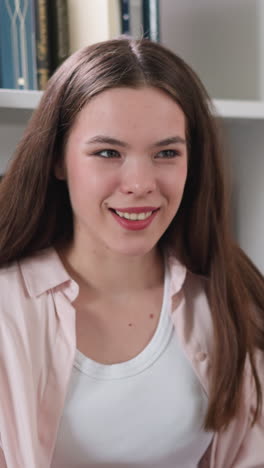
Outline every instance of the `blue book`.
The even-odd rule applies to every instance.
[[[122,34],[130,34],[130,0],[120,0],[121,6],[121,30]]]
[[[0,35],[1,53],[0,57],[1,83],[1,87],[12,89],[37,89],[36,56],[35,25],[34,27],[34,0],[0,0]]]
[[[2,53],[1,48],[1,40],[0,42],[0,88],[2,88],[2,62],[1,57]]]

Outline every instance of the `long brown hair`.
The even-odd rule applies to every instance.
[[[0,186],[0,265],[22,258],[38,250],[72,238],[73,234],[72,212],[66,182],[55,179],[53,166],[62,158],[67,137],[78,113],[93,96],[109,88],[151,86],[164,90],[180,105],[186,117],[189,152],[189,165],[187,181],[181,205],[177,215],[160,241],[175,252],[180,245],[181,259],[190,271],[207,277],[207,291],[214,328],[214,348],[209,406],[205,426],[216,431],[228,424],[237,412],[242,398],[242,386],[246,357],[250,359],[257,395],[256,418],[261,407],[262,393],[253,353],[257,347],[264,351],[264,281],[261,274],[234,241],[230,230],[228,189],[215,119],[212,115],[209,97],[197,76],[183,60],[159,44],[146,40],[120,39],[99,43],[78,51],[65,61],[52,77],[38,107],[35,111],[15,154],[14,158]]]

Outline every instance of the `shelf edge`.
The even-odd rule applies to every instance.
[[[264,101],[231,100],[212,99],[213,107],[212,112],[218,117],[226,119],[247,119],[251,120],[258,119],[264,119]]]
[[[31,110],[35,109],[39,102],[44,91],[26,90],[18,90],[4,89],[0,89],[0,108],[17,109],[31,109]]]
[[[264,101],[258,101],[234,100],[212,99],[212,113],[217,117],[228,119],[264,119]],[[34,110],[42,97],[43,91],[27,90],[18,90],[0,89],[0,108],[17,109],[27,109]]]

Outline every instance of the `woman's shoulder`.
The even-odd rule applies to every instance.
[[[197,301],[198,298],[203,298],[203,300],[207,300],[207,296],[208,278],[193,272],[186,267],[176,256],[170,255],[167,258],[167,263],[170,274],[171,282],[171,289],[172,295],[176,294],[181,291],[184,291],[185,296],[188,301]]]
[[[54,248],[53,247],[44,250],[35,252],[19,260],[15,260],[0,268],[0,304],[7,299],[12,302],[23,296],[28,297],[34,297],[56,285],[68,279],[68,277]]]
[[[36,311],[40,312],[42,307],[48,307],[50,294],[56,293],[63,293],[67,299],[71,302],[75,299],[78,294],[78,287],[66,271],[62,262],[55,248],[52,247],[33,254],[22,259],[15,261],[0,269],[0,315],[6,318],[9,316],[16,317],[25,313],[28,318],[31,314],[36,315]]]
[[[19,262],[15,260],[10,263],[5,265],[0,268],[0,300],[3,296],[7,295],[11,295],[13,288],[19,286],[17,285],[21,285],[21,271],[19,266]]]

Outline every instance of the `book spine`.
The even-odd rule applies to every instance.
[[[1,83],[2,88],[17,89],[37,89],[36,72],[36,59],[35,38],[34,15],[34,7],[33,0],[29,0],[26,2],[22,0],[12,1],[14,0],[0,0],[0,31],[1,53],[0,55]]]
[[[48,5],[48,13],[50,29],[49,30],[50,47],[51,59],[51,72],[55,71],[56,68],[68,57],[70,53],[69,38],[69,28],[68,7],[67,0],[49,0]]]
[[[0,88],[4,87],[2,85],[2,57],[1,59],[2,55],[2,52],[1,47],[2,49],[1,38],[0,41]]]
[[[50,52],[49,43],[49,35],[48,12],[48,7],[47,0],[35,0],[35,14],[36,36],[36,49],[37,69],[37,73],[38,89],[42,90],[45,89],[48,80],[50,76],[51,70]]]
[[[122,34],[130,34],[130,0],[120,0],[121,8],[121,30]]]
[[[159,15],[159,0],[143,0],[143,23],[144,37],[157,42],[160,40],[160,36]]]
[[[112,39],[121,34],[121,23],[120,0],[68,0],[69,21],[70,41],[70,52],[72,53],[81,48],[101,41]]]

